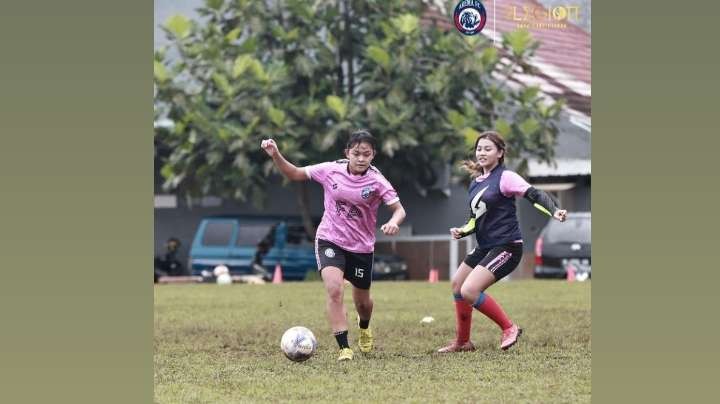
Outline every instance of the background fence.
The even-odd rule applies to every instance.
[[[409,279],[414,280],[427,280],[431,269],[438,269],[440,281],[450,279],[464,258],[476,245],[474,237],[469,237],[459,240],[454,240],[448,235],[420,235],[418,236],[401,236],[382,238],[378,238],[375,249],[376,253],[391,253],[402,257],[407,262]],[[532,267],[534,259],[534,253],[526,251],[518,268],[508,278],[518,279],[532,277]]]

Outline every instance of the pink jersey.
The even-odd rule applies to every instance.
[[[347,251],[359,253],[369,253],[374,251],[377,211],[379,206],[383,201],[387,206],[398,202],[399,198],[396,191],[378,169],[372,166],[362,175],[351,175],[348,171],[348,160],[339,160],[334,162],[327,162],[304,167],[305,172],[309,178],[320,183],[324,189],[324,213],[320,224],[317,230],[317,238],[326,240],[338,245]]]

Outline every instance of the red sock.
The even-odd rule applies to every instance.
[[[456,338],[458,344],[463,344],[469,341],[473,307],[461,297],[455,296],[456,324]]]
[[[513,324],[507,316],[499,304],[490,296],[482,292],[473,306],[492,320],[503,330],[510,328]]]

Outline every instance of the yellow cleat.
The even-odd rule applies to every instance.
[[[372,332],[370,328],[366,329],[359,329],[360,333],[359,339],[358,343],[360,348],[360,351],[364,353],[368,353],[372,351],[374,344],[373,336]]]
[[[343,348],[340,350],[340,354],[338,358],[338,361],[345,361],[352,360],[353,358],[353,353],[352,349],[348,348]]]

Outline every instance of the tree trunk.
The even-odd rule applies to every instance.
[[[297,200],[301,216],[303,225],[307,234],[314,240],[316,231],[312,218],[310,210],[309,195],[309,191],[306,182],[302,181],[297,183]]]
[[[352,34],[350,10],[349,0],[345,0],[344,4],[344,8],[345,48],[347,55],[346,59],[348,75],[348,95],[352,98],[354,95],[354,62]]]
[[[338,21],[337,24],[338,29],[337,31],[338,35],[336,36],[337,46],[337,63],[336,70],[337,80],[335,84],[335,95],[342,96],[343,86],[344,79],[343,68],[344,36],[342,36],[342,30],[343,24]],[[337,6],[338,12],[340,12],[341,4],[339,1],[336,6]]]

